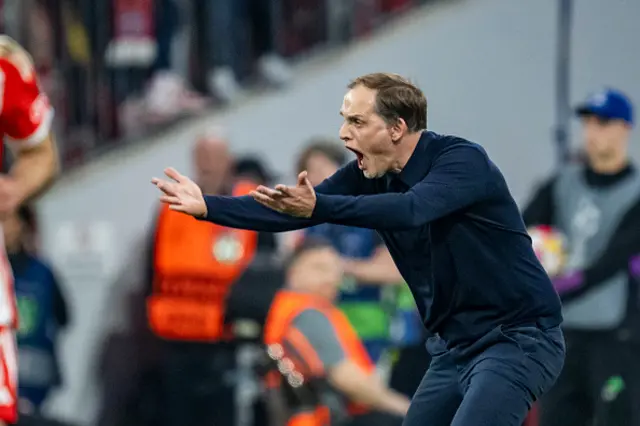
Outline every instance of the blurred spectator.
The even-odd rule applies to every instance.
[[[628,145],[634,120],[632,103],[623,93],[612,89],[605,89],[591,96],[575,110],[582,122],[586,163],[569,165],[540,187],[523,213],[528,226],[549,225],[563,234],[568,249],[562,269],[552,277],[564,304],[564,327],[567,346],[567,357],[563,371],[555,386],[542,401],[541,426],[582,426],[587,424],[640,425],[640,370],[637,363],[640,358],[640,303],[638,288],[640,242],[640,175],[628,156]]]
[[[6,32],[24,44],[34,57],[44,91],[48,93],[57,112],[56,130],[62,133],[60,150],[65,168],[77,164],[121,140],[132,141],[153,131],[160,124],[170,124],[184,117],[200,113],[210,104],[209,99],[191,88],[210,93],[224,102],[236,99],[242,83],[256,73],[260,82],[275,86],[285,85],[293,75],[283,56],[299,55],[320,44],[336,45],[348,42],[352,33],[361,37],[385,21],[384,16],[397,9],[383,2],[364,0],[349,6],[340,1],[318,2],[305,0],[114,0],[96,3],[90,0],[0,0],[1,23]]]
[[[147,313],[150,329],[164,342],[159,369],[162,399],[159,405],[163,412],[162,421],[171,426],[183,426],[209,424],[220,426],[234,425],[236,385],[236,345],[232,334],[228,334],[222,326],[229,291],[244,274],[255,259],[258,251],[260,236],[256,232],[231,229],[205,222],[195,221],[186,216],[163,207],[157,220],[151,253],[148,283],[153,287],[147,303]],[[228,186],[232,162],[227,143],[220,131],[216,130],[200,136],[194,147],[193,156],[196,180],[204,192],[210,194],[244,194],[257,185],[247,180],[237,181]]]
[[[296,248],[288,262],[286,273],[286,288],[277,293],[267,316],[264,339],[269,348],[270,355],[279,362],[280,368],[265,372],[268,387],[267,396],[271,402],[280,395],[284,400],[284,415],[287,426],[297,424],[303,418],[308,419],[304,424],[319,426],[324,424],[353,425],[400,425],[409,404],[409,399],[389,389],[377,377],[374,363],[368,356],[362,344],[344,314],[333,305],[342,277],[339,255],[334,249],[331,242],[310,236]],[[274,418],[283,412],[272,410],[271,414]]]
[[[175,0],[114,0],[114,9],[115,25],[113,38],[106,53],[109,64],[113,67],[127,73],[129,77],[139,75],[138,82],[135,87],[127,86],[127,92],[134,90],[133,96],[129,96],[122,118],[131,130],[140,125],[140,118],[146,124],[151,125],[169,121],[182,116],[199,112],[207,105],[207,100],[193,91],[184,79],[172,66],[172,53],[173,43],[181,24],[181,11]],[[142,93],[144,88],[144,94],[139,100],[136,94]],[[139,25],[131,25],[132,20]]]
[[[425,329],[417,309],[414,298],[409,288],[405,283],[397,288],[396,303],[396,309],[392,317],[391,332],[391,345],[393,352],[393,359],[389,381],[389,387],[409,397],[413,396],[419,385],[431,361],[430,355],[426,349],[425,334]]]
[[[179,73],[172,66],[172,48],[179,26],[185,24],[179,22],[181,11],[175,0],[156,0],[155,22],[158,50],[153,69],[153,75],[149,85],[146,97],[147,107],[147,113],[154,115],[150,119],[160,121],[165,121],[185,113],[192,113],[201,111],[207,104],[207,99],[196,93]]]
[[[234,170],[233,174],[235,179],[238,180],[247,179],[252,181],[259,185],[270,185],[276,177],[263,163],[258,157],[250,156],[241,157],[236,160],[234,164]]]
[[[34,213],[29,207],[23,206],[17,212],[3,221],[5,243],[14,276],[16,297],[19,316],[19,325],[17,336],[19,363],[19,388],[20,412],[39,415],[42,406],[50,392],[62,384],[61,375],[56,351],[59,333],[69,322],[67,305],[57,280],[51,269],[35,253],[34,240],[36,230]]]
[[[199,0],[199,9],[202,13],[207,42],[204,54],[207,59],[207,84],[210,92],[223,102],[233,101],[239,93],[240,89],[238,82],[242,61],[251,56],[243,37],[248,29],[251,35],[252,45],[257,57],[257,66],[259,74],[267,83],[278,86],[285,84],[291,78],[290,71],[278,52],[276,44],[277,37],[276,30],[279,16],[282,12],[282,6],[279,0]]]
[[[402,279],[386,247],[375,231],[368,229],[329,224],[322,224],[303,231],[303,238],[310,236],[320,236],[329,240],[343,258],[343,265],[346,275],[340,292],[339,306],[349,319],[374,362],[378,362],[390,343],[390,314],[395,308],[392,296],[395,290],[395,285],[401,283]],[[301,154],[298,161],[298,172],[307,171],[310,182],[315,186],[336,172],[345,162],[345,150],[339,144],[325,140],[316,140],[311,142]],[[392,300],[385,296],[386,292]]]
[[[275,178],[275,176],[258,157],[249,156],[237,158],[234,163],[232,175],[232,182],[239,183],[244,181],[248,181],[256,185],[268,185],[272,183]],[[273,262],[272,256],[278,253],[278,241],[275,235],[271,233],[259,233],[258,246],[255,261],[259,260],[258,256],[265,255]]]

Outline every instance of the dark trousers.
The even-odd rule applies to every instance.
[[[348,420],[344,426],[401,426],[403,420],[401,416],[399,416],[383,412],[374,411],[369,413],[355,416]]]
[[[560,373],[563,365],[565,352],[563,336],[559,326],[544,330],[535,325],[514,327],[498,327],[480,339],[462,356],[446,349],[442,340],[436,337],[429,339],[427,346],[432,358],[432,362],[415,395],[404,422],[404,426],[521,426],[533,402],[551,387]]]
[[[249,28],[252,38],[252,45],[257,56],[269,53],[275,53],[276,47],[276,25],[279,18],[280,8],[279,0],[202,0],[197,3],[197,10],[201,14],[198,18],[203,26],[205,36],[203,53],[209,68],[214,67],[228,66],[236,70],[241,67],[244,56],[251,56],[251,52],[247,51],[247,45],[245,41],[245,29]]]
[[[567,357],[564,369],[553,389],[541,401],[541,419],[540,426],[640,426],[640,344],[636,341],[621,341],[616,332],[576,332],[566,331]]]

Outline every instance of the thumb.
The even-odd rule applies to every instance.
[[[307,171],[302,171],[298,176],[297,185],[300,186],[306,186],[308,182],[307,175]]]
[[[299,177],[299,181],[301,185],[306,186],[310,191],[315,192],[315,190],[311,182],[310,181],[307,177],[307,172],[305,171],[306,172],[302,172],[301,175],[304,174],[304,176]],[[301,182],[300,180],[301,178]]]

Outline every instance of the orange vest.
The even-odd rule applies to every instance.
[[[257,246],[257,232],[231,229],[208,222],[197,220],[188,215],[172,211],[164,204],[160,213],[157,225],[154,252],[154,273],[153,292],[147,301],[147,315],[151,330],[158,336],[166,339],[186,341],[219,341],[224,336],[224,304],[229,288],[241,275],[253,259]],[[233,196],[244,195],[256,187],[252,183],[242,182],[234,187]]]
[[[304,336],[291,327],[292,321],[304,310],[312,308],[323,312],[333,325],[346,356],[362,368],[366,373],[373,374],[376,368],[362,343],[345,315],[328,300],[319,296],[310,295],[287,290],[280,290],[275,298],[268,313],[264,334],[264,342],[270,348],[281,344],[285,338],[296,340],[296,349],[305,360],[311,371],[306,373],[312,377],[327,377],[322,364]],[[298,413],[288,420],[287,426],[325,426],[329,424],[329,415],[326,407],[318,406],[312,411]],[[350,403],[349,409],[350,413],[354,414],[366,411],[365,407]],[[269,379],[273,387],[273,375]]]

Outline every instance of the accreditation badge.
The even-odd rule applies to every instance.
[[[216,260],[221,263],[230,264],[236,263],[242,259],[244,255],[244,247],[241,240],[238,238],[237,234],[233,232],[221,234],[214,242],[213,247],[213,255]]]

